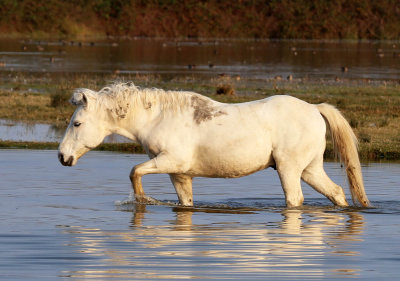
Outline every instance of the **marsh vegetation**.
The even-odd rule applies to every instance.
[[[132,81],[142,87],[156,87],[168,90],[185,90],[194,91],[210,97],[218,101],[231,103],[244,102],[279,94],[288,94],[299,98],[311,103],[329,103],[339,108],[346,117],[355,131],[360,141],[360,152],[362,160],[393,159],[400,159],[400,85],[395,81],[379,81],[371,82],[346,80],[342,81],[300,79],[290,80],[277,79],[261,80],[222,76],[207,78],[191,76],[183,76],[171,78],[167,78],[156,75],[140,75],[92,74],[46,74],[1,72],[2,86],[0,90],[0,118],[29,122],[38,122],[57,125],[62,127],[67,125],[74,108],[68,101],[73,90],[82,87],[98,90],[112,81]],[[124,144],[104,144],[100,149],[138,152],[140,148]],[[226,94],[220,94],[221,84],[233,91],[236,95]],[[328,140],[327,158],[334,158],[329,140]],[[13,146],[12,142],[3,142],[1,146]],[[23,145],[30,147],[38,147],[32,143]]]

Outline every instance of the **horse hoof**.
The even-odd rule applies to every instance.
[[[143,195],[139,196],[135,196],[136,202],[140,204],[153,205],[159,205],[160,203],[160,201],[149,196]]]

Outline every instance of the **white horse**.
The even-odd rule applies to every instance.
[[[326,143],[326,123],[330,129],[336,149],[346,167],[349,184],[354,204],[358,203],[365,207],[370,206],[365,192],[357,149],[357,140],[349,124],[336,108],[327,104],[313,105],[290,96],[275,96],[256,101],[237,104],[224,104],[192,92],[165,91],[158,89],[142,89],[131,83],[111,84],[98,92],[87,89],[77,89],[70,100],[77,107],[59,147],[58,158],[63,165],[73,166],[82,155],[99,145],[107,135],[114,133],[124,136],[142,145],[151,160],[133,167],[130,176],[136,200],[145,203],[149,198],[145,196],[141,181],[143,174],[165,173],[169,174],[181,204],[187,206],[193,206],[192,177],[215,177],[228,178],[241,177],[271,167],[275,168],[279,175],[288,207],[301,206],[304,199],[301,187],[301,179],[329,199],[336,205],[348,206],[343,189],[330,180],[323,168],[323,155]]]

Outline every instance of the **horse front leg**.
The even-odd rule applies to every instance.
[[[182,206],[193,206],[193,202],[192,183],[192,177],[186,175],[176,174],[170,174],[170,177],[173,184],[175,188],[179,201]]]
[[[142,184],[142,176],[149,174],[173,174],[183,172],[177,167],[181,167],[184,165],[179,165],[173,160],[165,154],[161,154],[156,157],[148,161],[135,166],[131,171],[130,176],[135,198],[137,202],[142,203],[146,203],[153,204],[158,201],[152,198],[145,195]]]
[[[140,203],[146,203],[145,197],[146,198],[143,188],[142,183],[142,175],[141,175],[137,172],[137,168],[140,166],[138,165],[132,168],[130,175],[130,178],[132,185],[133,190],[136,201]]]

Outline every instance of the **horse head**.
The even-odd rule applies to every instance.
[[[62,165],[67,166],[72,166],[76,164],[78,159],[87,152],[100,144],[106,136],[110,134],[109,130],[107,128],[107,115],[99,106],[97,99],[98,97],[96,92],[88,89],[77,89],[73,94],[70,102],[77,107],[71,119],[68,127],[58,149],[58,158]]]

